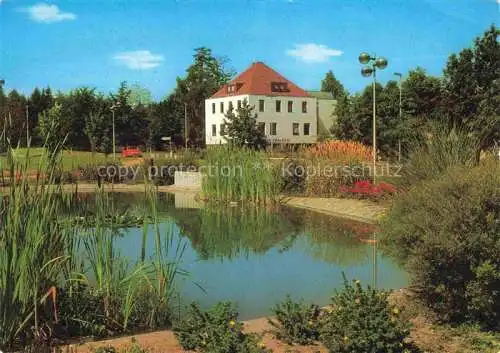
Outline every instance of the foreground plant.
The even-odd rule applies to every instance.
[[[319,322],[320,308],[316,305],[307,305],[302,302],[294,302],[289,295],[283,302],[276,305],[273,310],[276,319],[268,319],[269,324],[273,327],[272,333],[279,339],[289,344],[295,344],[308,345],[313,344],[319,339]]]
[[[194,350],[205,353],[265,353],[270,351],[261,344],[259,344],[260,338],[257,334],[248,334],[243,332],[243,324],[237,320],[238,314],[231,303],[219,303],[207,311],[202,311],[198,304],[194,303],[189,306],[187,311],[181,321],[174,325],[174,333],[183,349],[188,350]]]
[[[496,159],[485,160],[477,167],[455,167],[438,177],[422,182],[410,189],[408,193],[399,195],[380,226],[380,240],[385,249],[405,263],[410,275],[411,284],[415,287],[420,298],[437,313],[440,320],[454,324],[469,322],[478,323],[482,328],[497,330],[500,326],[500,243],[500,165]]]
[[[408,324],[401,319],[401,309],[390,305],[388,301],[389,292],[374,289],[369,287],[363,289],[359,281],[349,282],[344,275],[344,289],[333,296],[331,308],[325,316],[321,332],[321,340],[331,353],[387,352],[396,353],[403,353],[410,352],[411,347],[407,342],[409,331]]]

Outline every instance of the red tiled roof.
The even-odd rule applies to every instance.
[[[213,95],[210,98],[219,98],[223,97],[248,94],[249,95],[289,96],[294,97],[310,97],[310,95],[305,91],[262,62],[257,62],[252,64],[249,68],[223,87]],[[286,90],[282,91],[272,90],[272,83],[277,84],[286,84]],[[228,86],[234,86],[234,91],[229,91]]]

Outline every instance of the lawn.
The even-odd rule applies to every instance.
[[[70,171],[74,170],[79,166],[83,166],[91,164],[107,163],[111,163],[113,160],[112,154],[107,156],[102,153],[96,153],[92,154],[91,152],[83,151],[64,150],[62,154],[61,165],[64,171]],[[47,151],[43,148],[30,148],[29,151],[25,148],[19,148],[14,151],[15,159],[19,162],[25,162],[28,158],[28,170],[35,170],[44,165],[47,161]],[[6,169],[6,158],[3,154],[0,158],[0,169]],[[117,162],[121,163],[121,157],[117,154]]]

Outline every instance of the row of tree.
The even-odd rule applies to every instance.
[[[386,85],[376,84],[376,103],[378,123],[377,136],[378,147],[387,154],[394,154],[400,140],[404,146],[410,143],[427,131],[429,126],[436,123],[465,131],[479,139],[479,150],[493,146],[496,141],[500,142],[500,46],[498,39],[500,32],[493,24],[481,37],[475,39],[472,47],[464,49],[458,54],[451,54],[441,77],[429,76],[422,67],[410,70],[402,83],[402,119],[399,118],[399,86],[397,81],[389,81]],[[338,102],[335,114],[336,122],[331,131],[336,138],[355,140],[368,144],[372,144],[372,108],[373,100],[372,85],[367,86],[361,93],[349,94],[330,71],[322,82],[322,90],[332,93]]]
[[[161,145],[163,135],[173,138],[174,143],[183,144],[186,135],[190,145],[199,146],[204,142],[204,100],[213,94],[232,77],[233,72],[225,68],[226,59],[214,57],[208,48],[199,48],[195,50],[193,64],[188,67],[186,77],[177,78],[177,85],[171,94],[159,102],[153,102],[150,91],[137,85],[128,86],[126,82],[122,83],[117,91],[106,95],[93,88],[85,87],[78,88],[65,93],[61,92],[53,93],[50,88],[36,88],[28,98],[13,89],[6,95],[0,85],[0,130],[4,141],[8,139],[11,145],[26,146],[29,138],[32,146],[45,143],[50,147],[63,142],[66,148],[106,152],[110,152],[112,148],[113,115],[114,114],[116,142],[117,146],[138,145],[156,148]]]
[[[105,95],[89,87],[78,88],[67,93],[60,92],[53,94],[49,88],[42,89],[36,88],[30,96],[26,97],[13,90],[6,96],[0,86],[0,129],[13,145],[25,145],[29,137],[36,146],[46,140],[50,145],[63,141],[68,148],[108,152],[112,149],[112,124],[114,111],[117,146],[141,145],[153,148],[159,147],[163,136],[172,137],[175,144],[184,144],[186,136],[190,146],[202,146],[204,142],[205,99],[209,97],[230,80],[234,72],[226,68],[228,59],[214,57],[208,48],[199,48],[195,51],[193,63],[187,68],[185,77],[177,78],[176,87],[170,95],[159,102],[153,102],[149,91],[137,85],[128,86],[123,82],[117,92]],[[402,84],[402,118],[399,118],[399,101],[400,89],[397,81],[376,85],[378,128],[378,147],[387,154],[394,154],[400,141],[404,146],[422,134],[431,123],[438,122],[467,131],[479,139],[481,148],[491,147],[500,137],[500,46],[498,40],[499,31],[493,24],[482,36],[474,41],[473,46],[449,57],[442,77],[429,76],[422,68],[410,70]],[[371,145],[372,131],[372,88],[369,84],[361,93],[349,94],[330,70],[322,81],[321,90],[329,92],[338,100],[332,133],[335,138],[354,140]],[[252,108],[246,106],[241,111],[229,112],[227,118],[227,136],[234,141],[244,145],[248,139],[258,147],[263,145],[263,139],[255,125],[257,117]],[[248,117],[238,122],[235,117]],[[188,123],[185,132],[185,115]]]

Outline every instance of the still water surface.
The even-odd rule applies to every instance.
[[[186,245],[181,267],[190,273],[179,282],[180,302],[187,303],[197,300],[204,308],[223,300],[236,302],[243,320],[269,314],[273,305],[289,294],[294,298],[325,305],[334,291],[342,287],[342,271],[350,279],[358,279],[367,284],[373,284],[375,262],[378,287],[389,289],[405,287],[408,280],[407,275],[394,261],[375,250],[373,245],[363,243],[359,239],[371,238],[371,229],[369,225],[333,217],[305,210],[296,209],[283,206],[273,210],[252,207],[200,206],[190,194],[162,194],[157,208],[162,218],[161,234],[173,234],[175,241]],[[122,230],[123,237],[117,237],[116,245],[122,256],[135,260],[140,256],[143,233],[142,228],[129,228]],[[130,210],[138,206],[137,196],[126,194],[114,194],[117,207]],[[154,248],[153,232],[149,230],[146,242],[146,254],[151,253]]]

